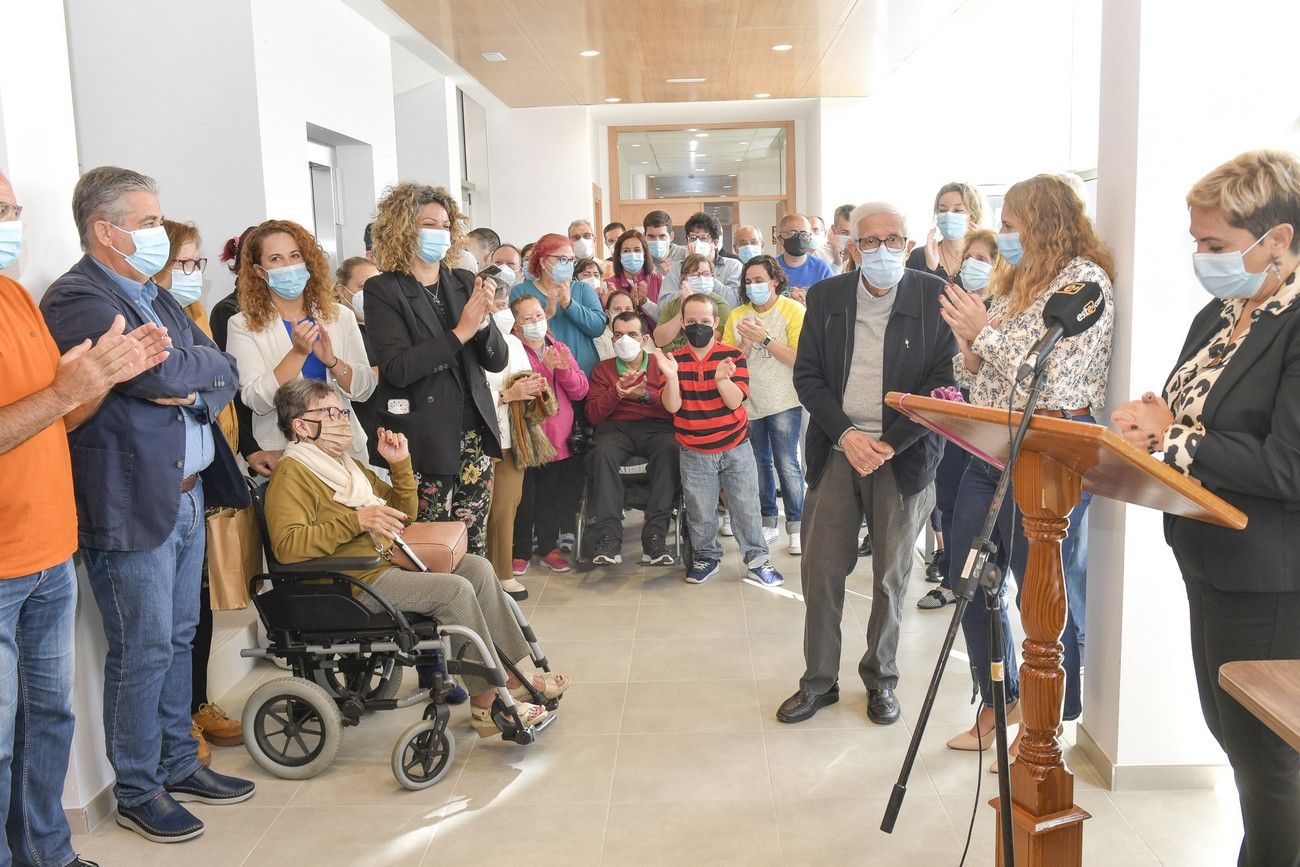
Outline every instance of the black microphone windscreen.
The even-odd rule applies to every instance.
[[[1049,325],[1060,324],[1066,337],[1074,336],[1092,327],[1098,321],[1104,309],[1104,297],[1100,286],[1095,280],[1068,284],[1057,290],[1045,303],[1043,315],[1044,322]]]

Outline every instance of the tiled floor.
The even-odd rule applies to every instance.
[[[969,680],[959,656],[950,667],[894,834],[877,830],[951,611],[919,611],[913,601],[929,589],[918,568],[911,583],[900,649],[902,724],[878,727],[865,720],[864,692],[855,674],[871,602],[868,562],[849,579],[850,604],[844,618],[843,700],[799,726],[781,725],[772,714],[802,673],[799,557],[777,555],[788,585],[772,591],[740,580],[738,559],[732,546],[723,574],[698,587],[682,583],[679,569],[626,565],[584,574],[548,575],[537,565],[525,579],[532,596],[524,606],[556,668],[575,677],[554,726],[528,748],[473,736],[464,707],[452,709],[458,752],[449,776],[430,790],[408,793],[392,778],[388,760],[396,736],[420,715],[417,708],[373,715],[347,732],[334,766],[309,782],[282,781],[259,770],[242,748],[214,749],[216,769],[257,779],[258,794],[242,806],[192,808],[208,825],[202,838],[175,846],[153,845],[107,821],[76,843],[81,853],[106,865],[453,864],[479,862],[543,864],[680,864],[957,865],[961,858],[979,775],[982,786],[967,864],[993,864],[993,813],[984,803],[997,787],[984,758],[946,750],[943,741],[970,723]],[[1221,865],[1235,863],[1240,828],[1234,789],[1113,793],[1102,790],[1096,772],[1071,748],[1066,757],[1076,775],[1076,801],[1094,816],[1085,826],[1085,863],[1108,865]],[[233,716],[259,681],[284,674],[268,666],[222,701]],[[624,553],[636,560],[635,528],[630,527]],[[1065,741],[1072,746],[1075,727],[1067,724]]]

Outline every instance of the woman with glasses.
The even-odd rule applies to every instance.
[[[717,308],[718,336],[721,337],[722,328],[731,315],[731,307],[717,289],[712,262],[706,256],[696,253],[689,253],[681,264],[682,281],[680,294],[675,295],[664,303],[661,309],[660,323],[653,332],[654,344],[670,354],[686,345],[682,307],[684,300],[692,294],[706,294],[712,298]]]
[[[584,373],[589,375],[600,360],[593,341],[603,333],[607,325],[605,314],[596,291],[589,285],[574,278],[577,263],[572,244],[567,237],[552,232],[541,237],[531,248],[528,259],[530,277],[511,291],[510,302],[528,294],[538,299],[546,315],[549,333],[569,347]]]
[[[1044,333],[1043,308],[1049,296],[1071,283],[1096,282],[1103,293],[1104,309],[1098,323],[1084,332],[1061,340],[1051,355],[1037,414],[1088,423],[1105,403],[1114,319],[1112,284],[1113,260],[1086,213],[1084,201],[1065,178],[1044,174],[1016,183],[1006,192],[997,243],[1001,259],[992,271],[987,291],[988,307],[978,295],[949,284],[940,300],[943,316],[956,337],[959,350],[952,363],[958,386],[970,389],[970,404],[1006,410],[1023,410],[1029,389],[1016,383],[1019,366]],[[1002,470],[973,456],[959,486],[951,534],[950,586],[957,589],[970,547],[982,524]],[[984,705],[974,726],[948,741],[949,748],[961,750],[985,750],[994,738],[986,610],[981,603],[968,607],[962,623],[971,670]],[[1006,497],[992,539],[998,550],[993,559],[1005,575],[1025,576],[1027,545],[1013,499]],[[1063,718],[1071,721],[1081,715],[1080,658],[1075,619],[1068,614],[1062,641],[1066,679]],[[999,609],[1003,631],[1008,721],[1019,722],[1019,674],[1015,646],[1004,606]],[[1062,561],[1070,561],[1076,541],[1075,531],[1086,512],[1091,495],[1086,493],[1069,517],[1071,532],[1062,545]],[[1020,736],[1010,750],[1015,757]]]
[[[337,302],[332,271],[322,249],[307,229],[291,221],[273,220],[262,223],[247,236],[241,248],[238,287],[241,311],[229,321],[228,350],[238,361],[241,398],[253,413],[253,434],[261,451],[283,452],[286,441],[277,424],[274,402],[275,392],[286,382],[302,377],[324,381],[333,386],[350,416],[351,400],[363,401],[375,391],[376,381],[354,313]],[[350,454],[364,462],[367,458],[366,436],[357,418],[350,418],[353,440]]]
[[[374,262],[382,272],[365,283],[365,308],[369,341],[382,376],[378,391],[378,425],[407,435],[418,485],[420,521],[463,521],[468,527],[468,551],[481,555],[486,552],[486,525],[491,495],[493,459],[501,457],[497,414],[484,371],[501,372],[508,363],[508,347],[491,314],[496,310],[496,281],[481,279],[468,270],[451,267],[455,251],[464,244],[464,216],[446,188],[404,182],[388,189],[380,200],[372,232]]]
[[[929,231],[925,245],[915,248],[907,260],[907,267],[932,273],[950,283],[956,282],[963,262],[963,248],[967,234],[981,224],[983,217],[983,202],[979,192],[969,185],[961,182],[950,182],[941,187],[934,200],[934,225]]]

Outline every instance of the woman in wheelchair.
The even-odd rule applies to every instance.
[[[352,436],[347,412],[329,385],[313,379],[297,379],[281,387],[274,398],[279,425],[289,443],[270,481],[265,501],[269,542],[278,561],[292,563],[322,557],[374,556],[377,540],[393,540],[417,513],[418,494],[405,435],[378,429],[377,451],[389,464],[393,485],[384,484],[370,469],[347,455]],[[502,667],[497,653],[516,661],[529,657],[529,647],[488,560],[466,552],[453,574],[410,572],[388,566],[351,575],[367,583],[397,610],[432,616],[441,624],[454,624],[473,630],[483,639],[496,667]],[[466,673],[463,678],[471,696],[472,726],[483,737],[498,733],[491,712],[495,690],[484,680]],[[558,697],[571,683],[563,674],[548,673],[532,676],[533,686],[548,699]],[[517,705],[520,720],[527,726],[539,725],[549,714],[543,706],[522,700]],[[526,686],[512,672],[507,685],[517,700],[530,697]],[[357,597],[367,608],[379,613],[380,605],[369,594]],[[459,655],[468,640],[453,635],[453,653]]]

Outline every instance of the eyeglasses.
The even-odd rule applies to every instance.
[[[4,203],[0,203],[0,221],[9,221],[19,219],[24,210],[23,206],[14,204]]]
[[[864,237],[856,239],[855,244],[861,252],[876,252],[882,244],[888,249],[895,252],[903,250],[906,246],[907,238],[892,234],[883,239],[872,236]]]
[[[800,231],[788,230],[779,234],[778,237],[783,240],[787,240],[796,237],[800,237],[806,241],[811,239],[812,233],[805,231]]]
[[[329,421],[336,421],[341,418],[346,419],[350,418],[351,414],[351,410],[335,407],[320,407],[306,410],[300,417],[305,416],[309,413],[318,412],[324,412]]]
[[[552,255],[546,258],[549,258],[555,260],[557,264],[563,265],[568,264],[576,264],[577,259],[573,257],[565,257],[556,255]]]
[[[209,259],[205,258],[198,258],[196,259],[179,259],[175,260],[175,265],[181,270],[183,274],[189,275],[196,271],[203,272]]]
[[[691,242],[701,241],[710,243],[714,242],[712,236],[706,233],[702,234],[696,233],[698,234],[689,234],[686,239]]]

